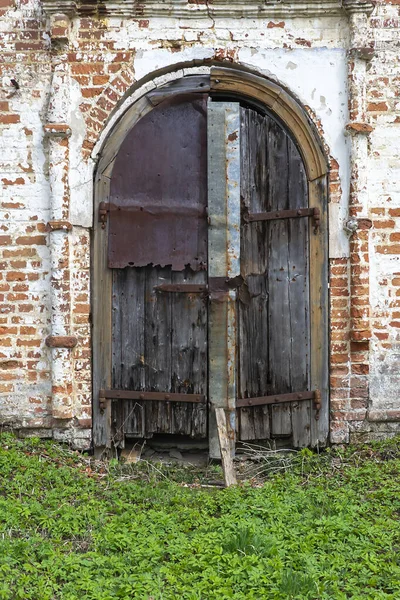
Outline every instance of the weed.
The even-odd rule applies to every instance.
[[[220,467],[212,466],[203,471],[169,465],[100,463],[62,446],[34,438],[23,441],[4,433],[0,438],[0,600],[348,600],[398,600],[400,596],[400,439],[351,448],[336,449],[320,454],[306,450],[296,453],[271,451],[265,456],[259,447],[250,463],[261,470],[257,477],[226,490],[203,486],[221,477]]]

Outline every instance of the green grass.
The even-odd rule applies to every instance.
[[[192,471],[150,467],[144,463],[137,466],[95,466],[88,459],[60,446],[35,439],[23,441],[4,433],[0,438],[0,599],[43,600],[137,600],[312,599],[400,599],[400,439],[361,448],[333,451],[317,456],[308,451],[300,452],[286,471],[271,476],[261,484],[254,481],[226,490],[181,484],[185,480],[216,478],[215,470],[202,475]]]

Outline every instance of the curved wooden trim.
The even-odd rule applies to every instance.
[[[327,174],[329,170],[329,166],[318,131],[307,114],[305,110],[293,96],[281,86],[265,77],[258,75],[238,66],[232,67],[210,66],[210,75],[189,75],[175,79],[171,79],[169,83],[160,86],[145,93],[126,110],[109,134],[103,147],[97,171],[97,176],[106,172],[110,177],[114,159],[125,137],[141,117],[154,108],[153,96],[157,93],[164,95],[183,93],[189,80],[210,80],[210,92],[226,93],[258,102],[277,116],[286,128],[296,143],[303,159],[308,180],[313,181]],[[204,82],[198,90],[204,92]]]
[[[231,69],[223,67],[211,67],[211,91],[220,92],[227,92],[239,96],[243,96],[256,100],[261,103],[281,120],[295,140],[303,159],[309,181],[315,180],[325,175],[329,169],[327,159],[323,150],[317,131],[304,110],[294,98],[280,86],[266,78],[237,69]]]

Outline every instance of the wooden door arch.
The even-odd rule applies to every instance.
[[[327,221],[327,163],[317,134],[301,106],[284,90],[275,83],[253,74],[235,69],[212,67],[209,75],[187,77],[156,89],[142,98],[124,115],[101,156],[95,179],[95,205],[93,247],[94,254],[92,299],[93,303],[93,395],[94,445],[99,448],[112,446],[112,417],[111,402],[101,391],[112,388],[111,358],[112,300],[111,296],[112,280],[107,268],[107,222],[107,211],[98,212],[100,204],[108,201],[110,192],[110,179],[119,148],[128,133],[139,119],[167,99],[183,93],[196,94],[210,94],[215,98],[239,100],[270,114],[288,133],[302,157],[308,191],[308,205],[319,211],[319,236],[309,235],[310,259],[313,263],[313,272],[310,281],[310,335],[311,357],[309,386],[311,390],[318,390],[321,400],[317,419],[311,419],[307,445],[315,446],[327,444],[329,421],[328,374],[328,324]]]

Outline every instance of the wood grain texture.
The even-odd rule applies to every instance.
[[[207,274],[203,271],[195,273],[188,268],[183,272],[174,272],[168,268],[148,267],[118,269],[114,271],[113,294],[113,389],[182,393],[193,393],[206,394],[207,382],[207,303],[203,294],[173,294],[155,289],[160,285],[168,283],[188,283],[205,284]],[[113,422],[123,429],[123,434],[133,437],[150,437],[155,434],[166,434],[187,435],[203,439],[207,434],[207,417],[205,405],[181,402],[123,400],[113,403]],[[121,441],[116,428],[114,439]]]
[[[206,394],[207,388],[208,357],[207,348],[207,328],[208,298],[203,294],[192,294],[174,294],[171,300],[172,333],[171,340],[172,392],[193,394],[198,393]],[[196,437],[207,437],[207,418],[206,405],[199,405],[193,406],[181,404],[173,408],[173,422],[172,426],[174,433],[182,433]],[[193,273],[186,271],[172,274],[172,283],[191,283],[206,284],[207,275],[205,271]]]
[[[241,250],[241,271],[246,287],[239,297],[239,392],[241,398],[306,391],[309,385],[310,356],[309,291],[308,281],[309,275],[308,218],[294,218],[263,222],[242,223]],[[261,115],[250,109],[242,109],[242,172],[241,183],[242,211],[256,213],[308,207],[307,181],[302,160],[297,148],[283,129],[270,117]],[[310,402],[267,407],[244,408],[240,410],[240,436],[242,440],[267,439],[271,437],[296,437],[296,445],[302,445],[310,436]],[[292,411],[296,412],[296,424],[292,423]]]
[[[241,398],[268,395],[268,358],[269,354],[268,335],[268,278],[266,274],[268,267],[268,249],[266,244],[267,226],[265,222],[243,224],[241,234],[241,273],[245,281],[245,287],[240,296],[238,307],[239,335],[239,394]],[[267,207],[269,179],[267,175],[267,161],[269,120],[255,111],[241,108],[241,195],[243,212],[263,212]],[[268,439],[270,435],[270,410],[267,406],[239,409],[240,440]]]
[[[326,176],[309,183],[310,205],[320,207],[321,217],[319,230],[316,234],[310,229],[310,255],[312,263],[312,270],[310,279],[311,319],[311,388],[320,390],[322,404],[319,420],[311,419],[311,444],[314,448],[327,446],[329,433],[329,331],[328,326],[329,322],[328,253],[328,211],[327,196],[328,184]]]
[[[303,159],[309,181],[313,181],[327,174],[329,169],[327,160],[321,140],[316,129],[303,108],[293,97],[278,84],[264,77],[251,73],[228,67],[215,66],[211,68],[211,91],[224,94],[226,98],[231,94],[237,97],[249,99],[275,114],[284,124],[287,130],[291,132]]]
[[[229,434],[225,409],[218,406],[215,410],[218,436],[225,483],[226,487],[229,487],[237,484],[237,481],[234,466],[231,440]]]
[[[111,382],[111,373],[112,359],[111,355],[112,309],[112,300],[111,296],[112,286],[111,272],[107,267],[107,239],[108,235],[107,228],[102,229],[99,223],[95,223],[93,234],[93,252],[91,296],[92,308],[92,337],[93,359],[93,443],[96,448],[111,448],[111,405],[109,401],[105,410],[100,410],[99,401],[99,390],[107,388]],[[109,195],[109,171],[98,175],[95,181],[95,199],[98,203],[107,199]],[[95,213],[98,205],[95,204]]]

